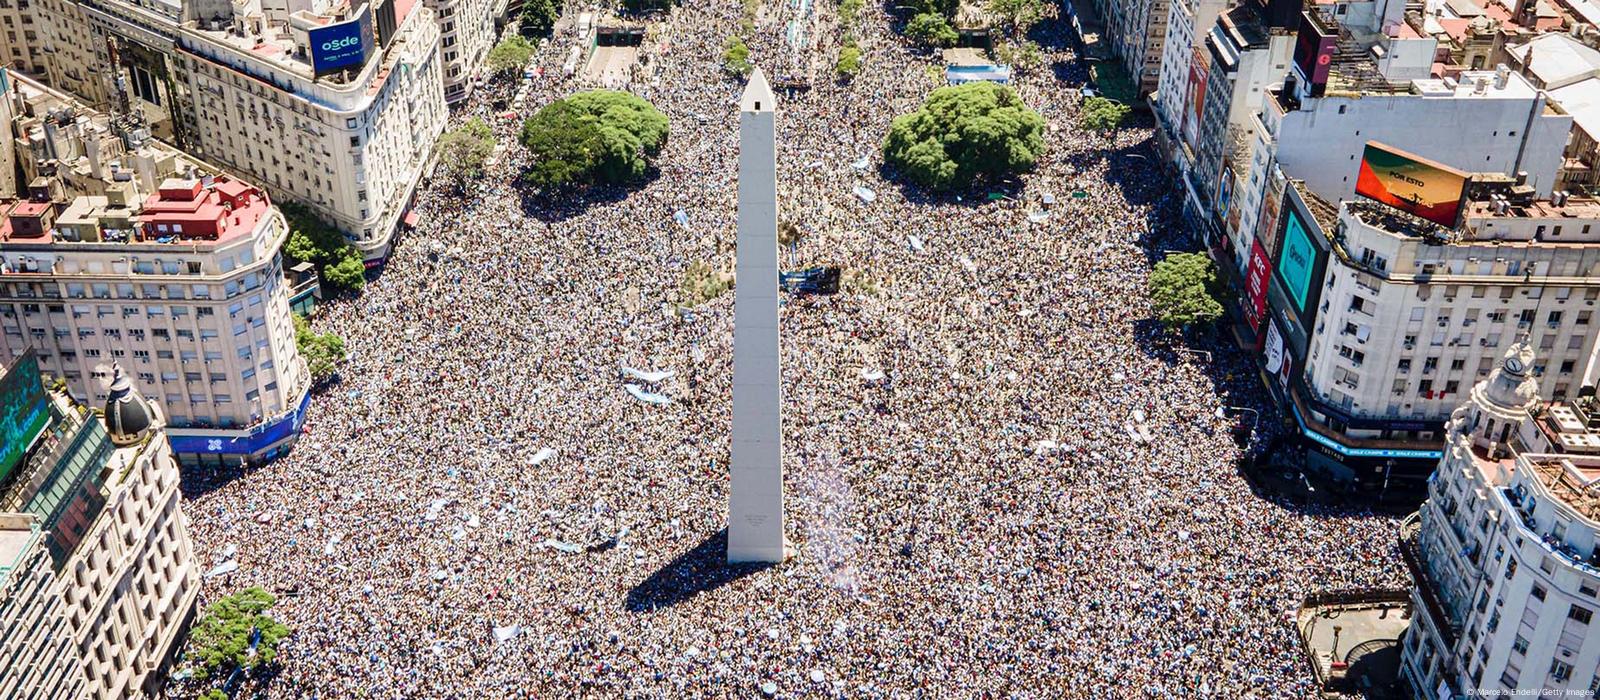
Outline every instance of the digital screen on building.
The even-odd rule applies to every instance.
[[[1278,260],[1277,271],[1285,289],[1296,305],[1296,311],[1303,315],[1306,311],[1317,260],[1317,249],[1311,241],[1307,228],[1299,213],[1291,206],[1286,206],[1283,215],[1284,221],[1283,248]]]
[[[33,352],[29,350],[14,361],[0,378],[0,480],[4,480],[19,463],[25,451],[49,422],[48,399],[42,382],[38,365]]]
[[[1310,91],[1312,97],[1324,96],[1333,57],[1337,52],[1337,33],[1325,33],[1309,11],[1302,14],[1300,26],[1293,55],[1293,64]]]
[[[368,6],[363,5],[352,18],[313,29],[308,32],[310,56],[314,74],[319,77],[364,64],[374,44],[371,14]]]
[[[1467,173],[1370,140],[1365,147],[1359,170],[1355,193],[1421,218],[1452,228],[1456,226],[1464,191],[1469,179]]]

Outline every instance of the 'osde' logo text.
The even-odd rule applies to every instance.
[[[360,42],[359,37],[353,36],[348,36],[324,42],[320,48],[325,51],[333,51],[358,46]]]

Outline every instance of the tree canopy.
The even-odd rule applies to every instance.
[[[1223,308],[1212,293],[1217,277],[1212,261],[1202,253],[1182,253],[1170,255],[1156,264],[1149,277],[1149,290],[1153,308],[1158,319],[1170,328],[1175,328],[1214,321],[1223,314]]]
[[[204,680],[222,671],[240,668],[248,672],[273,663],[279,642],[290,633],[290,629],[266,613],[276,602],[276,598],[259,587],[251,587],[233,595],[224,597],[209,605],[190,633],[191,657],[199,662],[195,677]],[[250,654],[251,638],[256,630],[261,631],[254,654]]]
[[[525,36],[536,37],[542,37],[549,36],[559,18],[560,6],[553,0],[523,0],[520,18],[519,32]]]
[[[936,47],[946,47],[953,46],[960,37],[945,15],[933,12],[923,12],[914,16],[906,25],[904,33],[907,37],[919,43]]]
[[[324,221],[309,208],[294,202],[279,203],[279,208],[285,217],[290,233],[283,249],[284,255],[294,262],[310,262],[320,270],[322,281],[334,290],[359,289],[365,284],[365,268],[362,254],[344,236],[338,229]]]
[[[1091,131],[1104,131],[1115,129],[1127,115],[1131,109],[1127,105],[1104,97],[1096,96],[1085,99],[1080,107],[1079,120],[1080,128]]]
[[[917,112],[896,117],[883,144],[884,158],[920,185],[935,190],[963,189],[981,180],[997,180],[1026,171],[1032,167],[1043,148],[1044,120],[1038,113],[1024,105],[1010,87],[986,81],[935,89]]]
[[[749,61],[750,51],[743,39],[737,36],[729,37],[722,58],[723,66],[726,71],[736,76],[747,76],[753,70],[753,64]]]
[[[835,69],[838,74],[847,78],[853,77],[858,74],[861,69],[861,52],[853,38],[847,37],[842,44],[835,63]]]
[[[482,175],[484,165],[493,152],[495,141],[491,128],[480,118],[474,117],[455,129],[449,131],[440,137],[437,148],[439,153],[438,159],[442,171],[460,182],[478,178]]]
[[[1030,27],[1043,17],[1045,8],[1043,0],[988,0],[988,11],[997,18],[1008,33],[1012,36],[1021,36],[1026,34]]]
[[[294,320],[295,336],[298,353],[306,362],[314,382],[319,382],[330,376],[337,367],[337,363],[347,357],[343,338],[331,332],[320,334],[313,332],[305,318],[295,315]]]
[[[519,35],[510,35],[504,39],[489,52],[485,60],[485,65],[492,74],[501,75],[519,71],[526,67],[534,53],[535,47],[526,39]]]
[[[605,90],[595,90],[575,94],[550,104],[525,121],[519,138],[534,160],[524,177],[531,184],[545,190],[598,183],[615,184],[637,180],[647,173],[650,159],[658,154],[668,135],[668,120],[648,102],[629,93]]]

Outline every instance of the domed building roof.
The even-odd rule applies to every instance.
[[[156,423],[155,412],[145,399],[136,391],[129,380],[117,365],[113,365],[113,375],[104,412],[104,417],[107,430],[113,443],[118,446],[132,445],[143,438]]]
[[[1498,408],[1525,411],[1533,409],[1539,400],[1539,387],[1531,369],[1536,355],[1526,339],[1518,339],[1505,353],[1500,367],[1493,371],[1482,386],[1483,398]]]

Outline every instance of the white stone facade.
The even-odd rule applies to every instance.
[[[243,428],[294,408],[309,386],[309,374],[297,352],[280,254],[288,229],[280,213],[273,207],[251,232],[212,243],[16,242],[0,243],[0,255],[10,273],[0,274],[0,361],[8,361],[32,346],[38,350],[42,371],[66,379],[70,393],[88,404],[104,400],[112,363],[120,364],[144,395],[160,402],[174,427]]]
[[[1562,432],[1557,420],[1539,426],[1550,414],[1533,417],[1538,401],[1534,382],[1523,368],[1537,356],[1524,346],[1508,354],[1502,368],[1475,390],[1472,399],[1454,414],[1448,430],[1447,449],[1429,488],[1429,499],[1402,533],[1402,546],[1418,582],[1413,594],[1417,614],[1402,641],[1402,673],[1419,697],[1537,696],[1588,697],[1600,683],[1600,634],[1592,634],[1593,616],[1600,608],[1600,561],[1595,558],[1597,501],[1592,486],[1600,476],[1600,457],[1570,453],[1544,453],[1551,447],[1550,432]]]
[[[505,10],[505,0],[429,0],[427,6],[432,9],[440,30],[441,73],[445,101],[453,103],[468,97],[474,86],[477,70],[494,44],[496,33],[496,18]]]
[[[1329,257],[1320,310],[1309,342],[1306,377],[1309,388],[1329,403],[1360,417],[1424,421],[1443,420],[1479,379],[1486,378],[1506,348],[1526,333],[1539,358],[1530,370],[1542,396],[1573,397],[1594,372],[1600,289],[1600,206],[1574,201],[1569,207],[1529,210],[1520,215],[1468,214],[1468,233],[1447,246],[1412,233],[1390,229],[1380,205],[1345,202],[1337,218],[1343,241]],[[1351,437],[1383,437],[1371,431],[1350,429]]]

